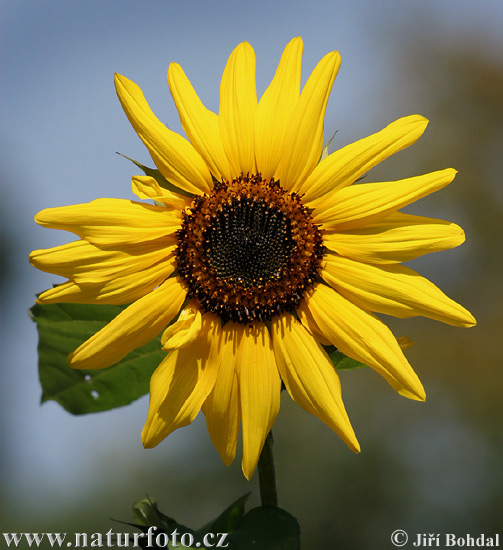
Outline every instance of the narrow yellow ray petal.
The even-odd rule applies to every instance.
[[[147,148],[155,164],[164,177],[174,185],[190,193],[208,192],[212,187],[212,180],[209,170],[201,157],[187,140],[178,134],[172,131],[159,121],[150,108],[140,88],[132,81],[121,75],[115,74],[115,83],[117,94],[123,108],[132,126]]]
[[[165,249],[150,255],[150,263],[147,263],[147,258],[143,258],[137,262],[132,262],[128,265],[110,266],[102,265],[92,269],[85,268],[76,270],[71,278],[76,284],[87,285],[93,285],[119,289],[119,283],[123,284],[125,291],[128,286],[136,286],[147,285],[150,287],[153,281],[157,281],[154,288],[163,281],[173,272],[175,264],[175,259],[173,255],[176,246],[173,244]]]
[[[323,140],[324,118],[329,95],[336,75],[340,66],[340,56],[338,52],[331,52],[323,57],[312,72],[303,89],[299,99],[292,113],[290,122],[286,130],[280,164],[276,173],[276,179],[279,179],[282,186],[291,192],[296,192],[301,188],[302,184],[318,163],[323,147]]]
[[[328,255],[322,274],[323,279],[349,300],[363,309],[404,318],[421,315],[430,318],[452,325],[465,327],[472,326],[476,323],[472,315],[459,304],[449,298],[435,285],[414,271],[404,266],[397,265],[387,266],[378,266],[370,265],[334,255]]]
[[[139,272],[159,262],[168,258],[173,251],[176,244],[174,237],[165,237],[152,241],[131,245],[122,245],[120,249],[102,249],[84,240],[75,241],[49,249],[36,250],[31,253],[29,259],[31,264],[38,269],[80,282],[99,282],[115,276],[122,276]]]
[[[343,439],[346,444],[355,452],[359,452],[360,448],[347,414],[342,400],[341,387],[338,375],[327,354],[308,331],[291,314],[285,313],[271,321],[272,340],[276,359],[281,378],[293,400],[308,412],[318,417]]]
[[[167,280],[156,289],[130,305],[102,329],[90,338],[68,356],[68,361],[73,368],[82,369],[101,369],[115,364],[136,348],[140,347],[149,342],[160,333],[177,313],[181,306],[185,297],[185,292],[177,279],[173,278]]]
[[[162,207],[121,199],[104,199],[95,200],[88,203],[52,208],[43,210],[35,216],[35,221],[45,227],[69,231],[99,246],[115,246],[119,244],[132,244],[157,239],[173,233],[180,228],[181,218],[181,213]]]
[[[256,84],[255,80],[256,62],[254,50],[249,43],[243,42],[234,49],[229,58],[222,77],[220,89],[220,107],[218,120],[221,137],[224,149],[233,169],[233,176],[237,177],[240,173],[256,173],[255,156],[255,125],[257,106]]]
[[[304,327],[312,334],[316,341],[325,346],[330,346],[331,342],[323,335],[321,330],[316,324],[312,316],[306,314],[306,311],[303,309],[297,309],[296,313],[300,321]]]
[[[174,193],[166,189],[161,188],[155,178],[148,176],[132,176],[132,191],[141,199],[148,199],[163,203],[167,207],[173,210],[181,212],[183,209],[189,206],[192,200],[190,197],[185,196]]]
[[[77,277],[85,282],[68,281],[42,293],[35,302],[40,304],[57,303],[77,303],[121,305],[131,303],[141,298],[156,288],[172,274],[175,268],[175,261],[172,255],[166,259],[152,265],[139,272],[130,273],[126,275],[100,274],[101,279],[93,279],[92,271],[87,274],[83,273]]]
[[[186,76],[181,66],[176,63],[171,63],[168,72],[168,83],[184,130],[191,143],[204,160],[210,171],[217,180],[223,179],[227,181],[232,179],[231,167],[223,146],[219,128],[218,117],[215,113],[207,109],[200,100],[190,82]]]
[[[237,360],[240,341],[244,330],[244,326],[236,323],[226,323],[221,332],[218,346],[221,354],[221,363],[216,382],[212,391],[203,405],[202,409],[206,417],[207,428],[213,443],[220,455],[225,465],[230,465],[235,457],[238,440],[239,427],[241,422],[238,377],[238,364]]]
[[[280,400],[281,383],[269,333],[265,324],[256,322],[245,327],[238,354],[240,368],[239,375],[240,398],[242,417],[243,449],[242,469],[246,478],[250,479],[256,467],[266,436],[271,429],[279,410]]]
[[[177,321],[169,326],[164,332],[161,338],[161,343],[164,350],[172,350],[186,347],[194,342],[198,336],[202,326],[202,316],[195,300],[191,300],[187,306],[183,308]]]
[[[415,201],[448,185],[454,178],[457,172],[451,168],[419,176],[391,182],[363,183],[344,188],[329,196],[316,209],[313,216],[316,223],[323,223],[327,230],[348,230],[379,221],[401,208]]]
[[[399,263],[411,260],[425,254],[453,248],[458,246],[464,242],[465,238],[463,230],[457,225],[447,221],[396,212],[381,221],[348,231],[329,231],[324,234],[324,244],[329,250],[362,262],[381,264]]]
[[[205,314],[203,318],[201,330],[196,341],[192,345],[170,352],[153,374],[150,383],[150,398],[148,416],[142,432],[142,440],[145,448],[150,448],[156,446],[171,433],[178,428],[188,425],[195,419],[208,395],[212,390],[217,378],[220,362],[220,357],[217,343],[219,336],[221,320],[210,314]]]
[[[273,177],[281,159],[283,144],[287,128],[290,122],[292,113],[299,99],[300,93],[301,66],[303,47],[302,38],[298,37],[291,40],[285,48],[273,80],[261,98],[258,107],[256,125],[256,143],[255,152],[257,169],[265,180]]]
[[[306,315],[312,316],[325,337],[344,354],[371,367],[384,377],[393,387],[403,393],[403,389],[418,399],[424,400],[425,396],[423,387],[417,376],[405,358],[395,338],[389,329],[379,319],[352,303],[329,287],[317,282],[311,294],[306,297],[300,306]]]
[[[418,115],[412,115],[396,120],[380,131],[335,151],[317,165],[311,174],[300,188],[299,192],[303,197],[303,202],[311,207],[316,208],[325,195],[352,184],[380,162],[397,152],[413,144],[423,133],[428,123],[427,119]]]

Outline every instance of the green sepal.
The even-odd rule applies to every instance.
[[[155,369],[167,355],[161,348],[159,336],[144,346],[133,351],[116,364],[105,369],[95,370],[77,370],[70,367],[66,359],[68,355],[120,313],[127,306],[74,304],[35,304],[30,311],[32,319],[36,322],[39,338],[38,350],[39,358],[39,376],[42,389],[42,402],[54,400],[69,412],[76,415],[109,410],[129,404],[148,392],[150,378]]]
[[[159,170],[150,168],[145,166],[121,153],[116,153],[123,157],[135,164],[139,168],[148,176],[154,178],[161,187],[169,191],[185,196],[192,197],[193,195],[169,182],[160,172]]]
[[[334,366],[338,370],[348,370],[367,367],[365,364],[354,359],[348,357],[331,345],[327,346],[324,345],[323,347],[329,356]]]

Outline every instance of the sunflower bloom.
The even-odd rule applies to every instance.
[[[169,191],[148,175],[132,177],[133,192],[145,202],[103,198],[84,204],[43,210],[34,218],[41,226],[73,232],[79,239],[63,246],[33,252],[29,260],[39,269],[66,277],[68,281],[39,295],[38,303],[131,304],[114,319],[68,356],[73,368],[98,369],[109,367],[162,332],[162,346],[168,353],[151,378],[149,413],[141,436],[145,447],[154,447],[176,429],[189,424],[203,410],[211,439],[226,465],[234,460],[240,428],[243,442],[242,469],[248,480],[254,472],[264,441],[278,414],[282,382],[295,403],[322,420],[356,453],[360,449],[343,403],[339,378],[324,347],[330,345],[379,372],[398,393],[415,400],[425,400],[424,388],[402,352],[400,344],[376,313],[405,318],[420,315],[463,328],[476,323],[471,314],[430,282],[401,263],[427,253],[456,247],[464,241],[464,231],[454,223],[402,213],[399,209],[449,184],[457,172],[451,168],[397,181],[354,184],[380,161],[416,142],[428,124],[419,114],[401,118],[374,134],[330,154],[322,160],[324,116],[328,98],[340,64],[340,55],[334,51],[321,58],[301,91],[302,39],[296,37],[286,46],[271,84],[258,101],[255,83],[255,54],[246,41],[233,50],[221,78],[219,115],[205,108],[179,64],[169,66],[168,83],[187,139],[169,129],[156,118],[136,83],[116,74],[116,90],[125,113],[163,177],[171,183]]]

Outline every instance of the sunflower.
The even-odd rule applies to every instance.
[[[339,378],[325,348],[329,345],[376,370],[398,393],[415,400],[425,400],[423,386],[405,357],[399,343],[376,312],[403,318],[421,315],[456,326],[471,326],[476,322],[469,312],[416,272],[400,264],[421,255],[458,246],[465,240],[463,230],[453,223],[399,212],[401,208],[451,183],[457,171],[446,169],[397,181],[354,184],[376,164],[415,142],[425,131],[427,120],[417,115],[401,118],[374,134],[322,157],[324,117],[327,101],[341,61],[337,51],[324,55],[300,91],[302,40],[296,37],[285,48],[273,80],[258,102],[256,92],[254,51],[247,42],[238,45],[230,56],[221,79],[219,115],[205,108],[179,64],[169,65],[168,84],[188,140],[169,129],[156,118],[136,83],[116,74],[116,90],[125,113],[167,183],[162,187],[154,176],[134,176],[132,190],[144,202],[103,198],[89,203],[43,210],[34,218],[41,226],[74,232],[80,239],[51,249],[34,251],[29,260],[39,269],[66,277],[68,281],[39,295],[38,303],[130,304],[118,316],[68,356],[72,368],[99,369],[112,365],[162,332],[162,347],[169,352],[151,377],[149,413],[141,436],[145,447],[154,447],[176,429],[191,423],[202,409],[210,436],[225,465],[234,460],[240,426],[243,444],[242,469],[248,480],[254,472],[264,441],[278,414],[282,384],[296,403],[325,422],[356,453],[360,449],[343,403]]]

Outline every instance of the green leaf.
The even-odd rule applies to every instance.
[[[139,529],[144,533],[148,533],[149,528],[155,527],[155,536],[163,533],[168,535],[170,542],[175,531],[178,535],[178,543],[181,536],[186,533],[192,536],[194,542],[192,548],[206,547],[204,543],[209,540],[216,545],[218,541],[223,541],[229,550],[300,550],[300,528],[296,519],[283,509],[275,507],[256,507],[244,515],[244,505],[250,494],[246,494],[238,499],[215,519],[196,531],[163,514],[158,508],[157,503],[149,498],[143,498],[133,505],[132,509],[136,524],[126,523]],[[147,548],[147,540],[143,536],[138,543],[144,548]],[[225,541],[221,538],[225,534]]]
[[[161,513],[158,508],[157,502],[149,497],[145,497],[136,502],[132,507],[132,511],[135,521],[137,521],[140,526],[155,526],[161,529],[165,529],[168,528],[174,524],[177,524],[175,520]]]
[[[176,530],[180,533],[189,533],[193,535],[196,541],[200,540],[199,534],[194,530],[184,525],[179,523],[174,519],[162,513],[159,509],[156,501],[147,497],[136,502],[132,507],[133,516],[138,523],[137,527],[145,531],[149,530],[147,528],[152,526],[157,528],[159,532],[170,533]]]
[[[348,370],[367,367],[368,366],[354,359],[348,357],[338,350],[333,346],[323,346],[325,350],[328,354],[332,362],[337,370]]]
[[[182,535],[186,539],[192,540],[194,545],[189,548],[205,548],[205,534],[216,532],[216,530],[203,528],[197,531],[177,522],[172,518],[163,514],[158,507],[156,501],[147,497],[140,500],[133,505],[132,512],[137,524],[129,524],[139,529],[144,533],[148,533],[150,527],[156,527],[151,538],[157,540],[161,539],[173,542],[173,536],[176,532],[177,541],[179,546]],[[148,540],[143,537],[138,542],[142,548],[159,548],[156,546],[149,546]],[[174,547],[170,543],[167,548]],[[163,534],[168,536],[163,538]],[[167,547],[164,543],[163,548]],[[217,537],[211,537],[212,540]]]
[[[234,531],[244,516],[244,506],[251,493],[247,493],[238,499],[233,503],[221,514],[214,520],[210,522],[198,530],[197,532],[202,535],[210,532],[213,533],[230,533]]]
[[[231,533],[229,540],[229,547],[233,550],[300,550],[300,528],[296,519],[290,514],[283,509],[276,507],[262,506],[250,510],[245,516],[235,531]]]
[[[161,187],[175,193],[191,197],[191,194],[176,186],[170,182],[161,174],[159,170],[150,168],[145,166],[138,162],[120,153],[116,153],[123,157],[135,164],[139,168],[148,176],[153,177]]]
[[[115,365],[101,370],[77,370],[70,367],[66,360],[67,355],[104,326],[123,310],[126,306],[72,304],[34,305],[30,311],[33,319],[37,325],[39,340],[39,376],[42,388],[42,402],[53,400],[57,402],[72,414],[82,414],[105,411],[126,405],[148,392],[150,377],[155,369],[166,355],[161,349],[159,337],[144,346],[133,351]]]

